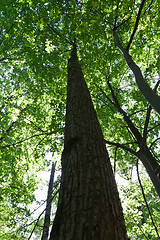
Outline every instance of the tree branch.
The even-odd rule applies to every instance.
[[[107,99],[112,105],[116,107],[114,103],[113,101],[112,103],[112,101],[107,95],[102,88],[95,83],[94,83],[97,88],[104,94]]]
[[[31,157],[36,151],[36,150],[41,143],[42,143],[45,138],[47,138],[48,134],[44,136],[38,143],[35,147],[31,154],[30,154],[29,158],[31,158]]]
[[[40,218],[46,210],[46,208],[45,208],[38,217],[35,225],[33,229],[32,230],[32,231],[28,239],[29,240],[30,240],[36,227],[38,224]],[[58,194],[59,190],[57,190],[53,197],[51,199],[49,204],[51,204],[56,195]]]
[[[115,30],[127,22],[131,19],[132,15],[131,15],[125,20],[121,22],[123,23],[120,23],[117,27],[116,25]]]
[[[26,108],[22,109],[20,113],[17,117],[17,120],[12,122],[8,128],[5,132],[4,134],[8,134],[13,128],[17,123],[21,117],[21,115],[22,115],[25,110],[26,112]],[[0,142],[2,142],[5,138],[6,136],[5,135],[0,138]]]
[[[143,112],[147,110],[147,108],[145,109],[138,110],[128,115],[128,117],[130,117],[140,112]]]
[[[35,137],[40,136],[47,135],[47,136],[57,132],[58,131],[52,131],[54,132],[44,133],[36,134],[26,138],[20,141],[16,142],[12,144],[8,144],[0,147],[0,149],[7,148],[8,147],[15,146],[22,143]]]
[[[132,6],[132,10],[129,17],[121,22],[118,26],[114,26],[114,30],[115,30],[127,22],[132,18],[133,8]],[[135,3],[135,0],[134,1],[132,5],[133,7]]]
[[[132,130],[131,129],[131,125],[133,129],[134,125],[132,122],[131,121],[129,116],[127,116],[127,114],[122,110],[124,109],[120,109],[124,112],[122,113],[122,111],[121,113],[118,107],[119,106],[121,108],[117,98],[116,97],[113,90],[113,92],[112,92],[114,95],[116,99],[116,101],[118,104],[118,106],[111,100],[103,90],[103,89],[99,87],[96,83],[94,83],[99,90],[100,88],[100,91],[104,94],[107,99],[118,111],[118,112],[122,114],[124,113],[125,115],[124,119],[127,124],[127,126],[124,126],[128,129],[127,130],[133,139],[134,137],[135,139],[135,135],[134,135]],[[114,111],[109,105],[109,109],[110,108],[113,113]],[[132,126],[130,123],[129,125],[129,120],[131,124],[132,123]],[[128,118],[128,123],[126,119]],[[110,86],[111,88],[111,83]]]
[[[144,145],[146,145],[146,141],[148,132],[147,128],[148,130],[148,128],[150,117],[151,112],[152,108],[151,105],[150,105],[147,110],[146,118],[144,126],[143,133],[142,141]]]
[[[24,118],[31,123],[40,131],[44,133],[46,133],[46,131],[41,129],[40,127],[36,125],[33,121],[27,118]]]
[[[158,127],[159,125],[160,127],[160,123],[157,124],[153,127],[148,130],[148,132],[149,132]]]
[[[141,181],[139,173],[138,164],[138,158],[137,160],[136,167],[137,171],[137,175],[140,187],[142,192],[143,198],[145,202],[146,206],[148,210],[149,215],[151,219],[153,225],[157,234],[157,235],[160,240],[160,237],[158,231],[158,230],[155,224],[150,210],[149,207],[145,194]]]
[[[144,4],[146,0],[142,0],[139,10],[137,16],[135,24],[134,29],[132,33],[128,44],[126,48],[127,52],[129,49],[133,39],[138,27],[138,22],[139,24],[140,17]]]
[[[160,136],[159,138],[155,139],[151,144],[149,148],[150,150],[151,148],[156,142],[156,141],[160,140]]]
[[[123,144],[112,142],[109,141],[104,139],[105,143],[116,147],[119,148],[123,149],[124,150],[129,152],[137,157],[139,156],[137,152],[128,147],[127,147]]]
[[[152,0],[147,9],[145,10],[144,15],[146,14],[146,13],[151,7],[154,1],[155,0]]]
[[[26,216],[21,219],[17,220],[19,221],[15,221],[16,223],[16,224],[21,222],[25,220],[27,218],[32,215],[39,209],[47,202],[47,199],[43,201],[40,201],[43,203],[39,203],[41,204],[28,215],[30,216]],[[56,193],[57,191],[58,190],[60,189],[58,188],[57,190],[58,185],[59,186],[59,182],[57,182],[57,179],[54,183],[54,189],[51,193],[50,198],[52,194],[56,194],[54,193],[56,189]],[[24,226],[24,228],[29,226],[32,225],[33,222],[35,222],[35,220],[30,223],[22,226]]]
[[[105,104],[105,106],[107,106],[114,114],[115,112],[108,103],[104,100],[102,100],[100,96],[98,96],[92,95],[92,96]]]
[[[140,69],[132,59],[128,52],[122,45],[117,34],[116,35],[116,31],[113,30],[113,35],[115,39],[115,41],[118,47],[123,54],[125,60],[129,67],[132,71],[135,77],[136,82],[139,89],[143,95],[149,103],[155,110],[160,116],[160,98],[150,87],[148,83],[144,79]]]
[[[58,36],[61,38],[63,37],[67,43],[68,43],[73,46],[74,44],[74,42],[70,41],[66,38],[64,38],[64,36],[58,32],[58,31],[48,24],[47,24],[50,29]]]
[[[14,26],[16,22],[16,20],[6,32],[3,37],[0,43],[0,46],[2,44],[4,40],[4,36],[9,33]]]
[[[108,79],[107,83],[109,88],[110,88],[113,100],[114,100],[115,104],[116,107],[119,112],[120,113],[124,116],[123,117],[129,128],[135,137],[138,143],[140,144],[141,140],[142,142],[142,137],[140,133],[136,127],[134,125],[126,113],[121,107],[117,98],[111,85]]]
[[[117,157],[117,153],[118,147],[115,148],[114,161],[114,167],[113,170],[115,176],[116,173],[116,165]]]
[[[155,86],[154,90],[155,94],[160,84],[160,80],[158,80]]]
[[[39,133],[41,134],[36,134],[22,140],[14,143],[12,144],[8,144],[0,147],[0,149],[7,148],[8,147],[15,146],[26,141],[31,139],[35,137],[44,135],[44,133]]]

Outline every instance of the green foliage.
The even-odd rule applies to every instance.
[[[63,144],[63,131],[64,127],[67,77],[67,63],[74,38],[77,38],[78,52],[80,61],[101,125],[104,136],[109,141],[119,143],[131,148],[135,151],[139,150],[136,140],[126,124],[122,115],[115,107],[111,91],[108,86],[107,81],[109,80],[120,105],[130,118],[141,134],[143,133],[148,104],[139,91],[134,80],[134,76],[129,70],[121,53],[118,49],[113,37],[113,25],[118,26],[117,32],[124,47],[126,47],[134,28],[140,3],[139,1],[113,1],[109,0],[95,1],[54,0],[48,1],[2,0],[0,7],[0,66],[0,159],[1,163],[0,176],[0,208],[3,213],[0,217],[0,233],[1,239],[5,239],[8,233],[13,232],[7,239],[18,239],[23,235],[24,229],[20,228],[14,219],[20,219],[28,215],[28,206],[34,199],[34,191],[37,185],[37,176],[39,171],[46,169],[47,165],[45,158],[47,152],[61,152]],[[154,89],[160,73],[159,40],[158,30],[159,24],[159,7],[158,0],[151,2],[146,1],[140,17],[139,25],[130,47],[130,53],[134,61],[139,65],[146,80],[150,86]],[[131,224],[126,220],[129,234],[134,233],[135,239],[144,236],[139,228],[142,210],[137,210],[137,206],[142,208],[144,204],[137,183],[124,188],[123,190],[127,196],[126,219],[130,217],[135,210],[137,214]],[[115,159],[118,173],[125,179],[131,179],[130,174],[135,163],[135,157],[121,149],[109,148],[111,159]],[[159,143],[159,118],[152,109],[148,128],[147,143],[157,158],[160,152]],[[152,213],[155,217],[155,221],[159,224],[158,203],[151,186],[147,189],[148,180],[143,182],[149,200],[151,204]],[[152,225],[147,215],[147,211],[144,206],[143,212],[147,220],[141,227],[149,239],[151,233]],[[11,230],[20,229],[17,233]],[[138,199],[133,199],[136,194]],[[151,236],[155,238],[154,232]]]
[[[139,183],[137,179],[135,171],[134,170],[132,177],[129,181],[125,181],[124,185],[119,186],[120,194],[123,208],[125,219],[126,224],[128,232],[128,236],[132,239],[145,239],[143,238],[152,239],[159,239],[156,232],[155,227],[154,227],[147,207],[143,197],[142,196],[142,191],[139,185]],[[149,180],[148,175],[145,174],[144,171],[143,167],[141,165],[141,176],[143,172],[143,176],[141,180],[143,185],[143,188],[145,192],[145,196],[147,200],[150,211],[155,225],[158,226],[159,220],[160,215],[159,214],[160,210],[159,207],[159,203],[160,201],[156,194],[151,182]]]

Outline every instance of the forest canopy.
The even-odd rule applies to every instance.
[[[0,158],[1,165],[0,174],[0,239],[28,239],[34,228],[34,239],[40,239],[43,222],[43,214],[37,225],[31,213],[30,204],[36,201],[35,194],[40,179],[38,178],[39,172],[48,170],[55,156],[60,156],[63,151],[65,114],[67,91],[67,63],[70,56],[73,44],[76,38],[78,57],[96,110],[117,181],[125,217],[128,234],[131,239],[158,239],[160,211],[160,189],[159,172],[160,137],[159,133],[160,119],[160,92],[159,88],[160,62],[160,19],[159,15],[160,9],[158,0],[143,1],[135,0],[103,0],[99,1],[81,0],[60,1],[30,0],[1,0],[0,11]],[[54,186],[53,196],[58,190],[58,179]],[[57,198],[53,199],[54,213],[56,208]],[[46,158],[48,153],[53,155],[52,160]]]

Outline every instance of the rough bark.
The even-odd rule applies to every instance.
[[[112,169],[109,158],[103,138],[103,136],[92,101],[77,58],[75,45],[68,63],[68,80],[67,99],[66,120],[65,131],[64,150],[62,156],[62,179],[58,206],[50,237],[50,240],[127,240],[125,225],[120,201]]]
[[[48,240],[49,231],[50,223],[51,207],[52,196],[53,186],[54,179],[55,167],[55,163],[52,163],[51,173],[50,178],[47,197],[46,209],[44,222],[42,235],[41,240]]]

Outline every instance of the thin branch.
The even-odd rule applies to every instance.
[[[142,140],[143,144],[147,145],[146,144],[146,142],[148,131],[147,131],[149,123],[151,112],[152,108],[151,105],[150,105],[147,110],[146,118],[143,131],[143,135]]]
[[[148,130],[149,133],[151,131],[159,126],[160,126],[160,123],[158,123],[158,124]]]
[[[134,112],[128,115],[130,117],[138,113],[143,112],[147,110],[147,108],[143,109],[142,109]]]
[[[115,105],[117,109],[121,109],[119,102],[115,94],[113,89],[109,80],[107,80],[107,84],[111,92],[113,100],[114,100],[115,104],[113,105]]]
[[[113,101],[112,103],[112,101],[107,95],[102,88],[95,83],[94,83],[97,88],[104,94],[107,99],[112,105],[116,107],[114,103]]]
[[[155,92],[156,92],[160,84],[160,80],[158,80],[155,86],[154,91]]]
[[[7,148],[8,147],[15,146],[19,144],[29,140],[35,137],[45,135],[43,134],[49,135],[53,133],[53,132],[49,133],[42,133],[33,135],[30,137],[24,139],[20,141],[16,142],[12,144],[8,144],[0,147],[0,149]]]
[[[97,83],[94,83],[99,90],[100,88],[100,91],[104,94],[107,99],[118,111],[119,112],[121,113],[119,109],[118,107],[117,109],[117,106],[107,95],[103,90],[103,89],[96,84]],[[126,120],[124,116],[124,119],[127,124],[128,125],[123,127],[126,127],[128,132],[134,140],[135,138],[133,132],[129,126],[128,122]],[[113,109],[109,106],[109,107],[111,110],[112,111],[115,113]],[[127,114],[122,110],[125,114],[126,117],[127,115]],[[119,102],[118,105],[121,109]],[[118,101],[118,99],[116,100]],[[128,117],[129,119],[129,116]]]
[[[148,7],[143,14],[145,15],[147,11],[149,11],[154,1],[155,0],[152,0]]]
[[[0,62],[2,62],[8,58],[3,57],[4,58],[0,59]]]
[[[8,30],[7,30],[0,43],[0,46],[2,44],[4,40],[4,36],[9,33],[14,26],[16,22],[17,21],[15,21]]]
[[[149,149],[154,158],[157,160],[157,163],[160,163],[160,161],[159,156],[156,155],[155,151],[154,151],[151,149]]]
[[[128,44],[126,48],[126,50],[129,50],[131,44],[135,34],[137,30],[140,18],[141,13],[145,2],[147,0],[142,0],[139,10],[137,16],[135,24],[134,29],[132,33]]]
[[[46,208],[45,208],[38,217],[35,225],[34,228],[33,228],[31,233],[28,239],[29,240],[30,240],[36,227],[37,226],[40,219],[40,218],[46,210]],[[51,199],[49,204],[51,204],[53,200],[56,196],[58,194],[59,190],[57,190],[53,197]]]
[[[142,184],[139,173],[138,164],[138,158],[137,160],[136,167],[137,171],[137,175],[140,187],[142,192],[143,198],[145,202],[146,206],[148,210],[149,215],[151,219],[153,225],[157,234],[158,238],[160,238],[158,231],[158,230],[155,224],[150,210],[149,207],[145,194]]]
[[[94,83],[99,90],[100,88],[100,91],[104,94],[107,99],[118,111],[120,113],[123,115],[124,119],[127,124],[127,126],[126,126],[129,133],[134,140],[135,138],[135,133],[136,133],[137,137],[136,136],[136,140],[139,139],[140,143],[142,138],[140,132],[138,130],[134,125],[130,119],[129,116],[127,116],[126,112],[122,109],[115,94],[114,95],[114,91],[108,79],[107,82],[107,83],[111,91],[113,100],[115,101],[115,103],[111,100],[103,90],[101,87],[100,87],[95,83]],[[114,112],[111,108],[110,109]],[[137,134],[136,131],[137,131],[138,131]],[[105,77],[107,78],[106,75]]]
[[[33,215],[36,211],[44,205],[47,201],[47,199],[42,201],[41,201],[40,205],[32,211],[29,215],[30,216],[26,216],[21,219],[17,221],[16,220],[16,224],[21,222]],[[52,195],[59,185],[59,181],[58,183],[57,180],[54,182],[54,190],[52,191],[50,197]],[[31,223],[23,225],[24,228],[29,226],[32,225],[33,222],[35,222],[35,220],[31,222]],[[59,188],[58,189],[59,191]]]
[[[149,148],[150,150],[154,144],[159,140],[160,140],[160,136],[159,138],[155,139],[151,144]]]
[[[26,138],[22,140],[12,144],[8,144],[0,147],[0,149],[7,148],[8,147],[15,146],[26,141],[31,139],[35,137],[44,135],[44,133],[39,133],[41,134],[36,134],[31,136],[31,137]]]
[[[17,60],[18,58],[18,56],[14,58],[11,58],[11,56],[15,56],[14,55],[19,53],[23,53],[24,52],[19,50],[17,51],[15,50],[16,51],[12,53],[7,56],[2,58],[1,60],[0,58],[0,62],[5,63],[2,61],[8,60],[6,61],[12,60],[10,61],[14,60]],[[13,47],[12,50],[14,50],[14,49]]]
[[[74,44],[74,42],[70,41],[66,38],[64,38],[64,36],[58,32],[58,31],[48,24],[47,24],[50,29],[58,36],[61,38],[63,37],[67,43],[68,43],[73,46]]]
[[[26,141],[38,136],[48,135],[46,136],[51,135],[57,133],[58,131],[63,129],[65,128],[61,128],[55,131],[50,132],[46,133],[48,132],[36,134],[22,140],[14,143],[5,145],[0,147],[0,149],[7,148],[8,147],[15,146]]]
[[[48,134],[44,136],[38,143],[35,147],[31,154],[30,154],[29,158],[31,158],[31,157],[35,152],[38,147],[43,141],[46,137],[47,139]]]
[[[98,15],[97,12],[90,7],[89,6],[89,11],[93,14],[95,15],[93,16],[97,16]],[[87,3],[83,3],[79,1],[76,0],[78,4],[80,4],[85,7],[87,6]],[[103,21],[109,25],[113,26],[114,28],[114,24],[113,24],[109,21],[107,20],[105,20]],[[89,18],[89,20],[90,20],[90,19]]]
[[[22,109],[20,113],[17,117],[17,120],[12,122],[8,128],[5,132],[5,134],[9,133],[15,125],[16,125],[24,111],[26,111],[26,108],[25,108],[23,109]],[[0,142],[2,142],[5,138],[6,136],[5,135],[0,138]]]
[[[116,26],[114,30],[115,30],[130,20],[132,17],[134,7],[133,7],[135,4],[135,0],[134,0],[132,6],[132,10],[129,17],[121,22],[118,26]],[[128,11],[126,14],[127,16]]]
[[[23,225],[23,228],[29,227],[31,225],[35,222],[36,222],[36,225],[34,228],[35,231],[35,228],[37,225],[38,224],[37,220],[38,219],[34,220],[28,224],[27,225]],[[47,199],[38,207],[36,207],[38,208],[34,210],[30,215],[31,215],[41,207],[47,200]],[[55,198],[59,191],[59,188],[55,193],[51,199],[51,203],[52,202],[54,198]],[[46,209],[46,207],[40,215],[39,215],[38,220],[38,222],[40,218]],[[2,235],[0,235],[0,237],[2,237],[10,234],[11,232],[7,233],[6,233]],[[15,223],[18,223],[22,221],[28,217],[26,217],[17,222]],[[15,232],[19,231],[17,230],[19,229],[13,230],[12,228],[12,233]],[[30,236],[29,235],[29,239],[30,239],[34,231],[32,230],[32,232]],[[18,227],[21,228],[21,227],[22,226]]]
[[[123,23],[121,23],[117,26],[116,26],[115,30],[127,22],[131,19],[132,15],[131,15],[125,20],[121,22]]]
[[[137,225],[141,232],[147,240],[151,240],[145,235],[144,230],[143,231],[141,227],[138,223]],[[135,223],[136,225],[136,222]]]
[[[16,20],[17,18],[20,14],[18,11],[15,17],[14,22],[11,26],[6,32],[4,35],[3,37],[2,35],[2,41],[0,42],[0,46],[2,44],[4,40],[4,36],[9,33],[16,23]],[[24,7],[21,12],[22,13],[25,9]],[[3,26],[4,28],[4,25]]]
[[[118,1],[116,8],[116,13],[114,23],[114,29],[116,29],[116,25],[118,17],[117,15],[119,8],[119,3]]]
[[[44,133],[46,133],[46,131],[41,129],[40,127],[36,125],[33,121],[27,118],[24,118],[31,123],[39,130]]]
[[[112,142],[109,141],[104,139],[105,143],[116,147],[119,148],[123,149],[124,150],[129,152],[137,157],[139,156],[137,152],[128,147],[127,147],[123,144]]]
[[[110,88],[113,100],[114,100],[115,104],[116,107],[119,112],[120,113],[122,114],[124,119],[131,131],[135,137],[138,143],[140,143],[142,141],[142,137],[139,131],[134,125],[131,120],[123,109],[122,109],[118,100],[110,83],[108,79],[107,83],[109,88]]]
[[[116,165],[117,157],[117,153],[118,147],[115,148],[114,161],[114,170],[113,171],[115,176],[116,172]]]
[[[105,104],[105,106],[106,106],[114,113],[116,112],[112,109],[114,108],[111,108],[111,107],[106,101],[101,99],[100,96],[98,96],[92,95],[92,96]]]
[[[135,136],[134,135],[130,129],[128,125],[126,126],[127,130],[127,131],[131,138],[132,139],[136,140]]]

